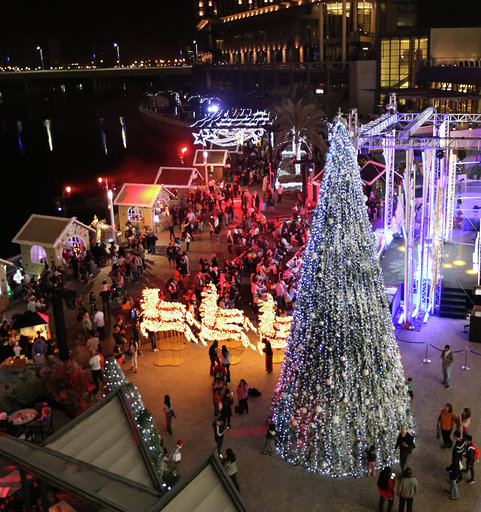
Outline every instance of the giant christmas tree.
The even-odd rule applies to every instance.
[[[332,129],[331,142],[320,192],[320,200],[314,213],[312,227],[305,251],[293,322],[274,400],[274,416],[278,432],[277,451],[284,459],[310,470],[336,476],[366,474],[365,449],[374,443],[377,448],[377,467],[393,463],[393,453],[397,436],[402,425],[412,429],[413,425],[400,355],[396,342],[380,266],[376,256],[376,244],[365,206],[356,154],[344,122],[337,118]]]

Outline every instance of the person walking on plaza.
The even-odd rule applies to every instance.
[[[454,357],[453,353],[450,348],[450,345],[446,345],[444,349],[441,354],[442,364],[443,383],[446,389],[450,389],[451,385],[452,366],[453,360],[454,362]]]
[[[90,332],[90,335],[86,343],[86,345],[90,353],[92,354],[97,351],[101,353],[100,346],[100,342],[99,338],[96,334],[95,330],[92,329]]]
[[[214,374],[214,369],[217,363],[219,363],[218,352],[218,341],[214,340],[209,348],[210,368],[210,375],[213,376]]]
[[[223,345],[219,354],[220,358],[222,364],[226,370],[226,383],[230,382],[230,355],[226,345]]]
[[[418,484],[417,479],[412,476],[412,470],[410,467],[406,467],[401,478],[398,483],[397,492],[397,496],[400,498],[399,503],[399,512],[404,512],[406,505],[407,507],[407,512],[412,512],[413,508],[413,503],[414,499],[418,492]]]
[[[212,401],[214,409],[214,416],[219,416],[221,408],[222,408],[221,396],[220,395],[221,391],[222,390],[217,387],[213,387]]]
[[[452,405],[450,403],[446,403],[444,407],[440,412],[438,419],[438,425],[440,428],[443,442],[442,448],[451,448],[453,443],[451,439],[451,433],[457,420],[457,416],[453,411]]]
[[[395,476],[392,471],[391,467],[387,466],[380,472],[377,483],[378,490],[379,496],[379,501],[378,512],[384,512],[384,504],[387,500],[387,512],[392,512],[394,503],[395,493],[394,495],[395,483]]]
[[[452,451],[452,463],[457,465],[459,468],[462,464],[462,460],[465,454],[466,450],[466,444],[461,435],[460,431],[454,431],[454,438],[455,442]],[[462,475],[460,475],[460,480],[462,479]]]
[[[41,331],[37,331],[37,337],[35,338],[31,348],[32,358],[37,363],[44,364],[47,352],[47,345],[45,339],[41,334]]]
[[[277,189],[277,195],[278,203],[281,203],[282,200],[283,190],[281,183]]]
[[[225,388],[221,401],[222,405],[221,414],[223,418],[225,418],[226,423],[229,428],[231,427],[232,407],[234,400],[233,395],[235,394],[232,392],[230,392],[229,388]]]
[[[89,360],[89,364],[94,385],[95,389],[95,394],[99,392],[100,384],[103,379],[101,362],[103,362],[98,352],[95,351]]]
[[[275,449],[275,440],[277,433],[274,423],[269,423],[269,425],[266,434],[266,442],[263,454],[267,454],[272,455]]]
[[[102,300],[102,308],[104,315],[110,315],[110,303],[111,289],[106,280],[104,280],[101,286],[100,295],[100,296]]]
[[[412,450],[415,448],[414,439],[412,435],[407,432],[407,427],[403,426],[399,435],[397,439],[394,452],[394,457],[398,448],[400,449],[400,463],[401,469],[404,473],[405,468],[407,467]]]
[[[263,342],[265,346],[262,351],[265,353],[265,368],[268,373],[271,373],[273,369],[273,354],[272,347],[270,341],[265,338],[263,338]]]
[[[214,431],[214,436],[217,447],[217,451],[220,458],[222,458],[222,454],[221,452],[222,446],[224,439],[224,432],[229,428],[225,425],[225,421],[222,417],[218,417],[212,424]]]
[[[478,459],[479,461],[479,449],[473,444],[471,435],[467,433],[466,438],[466,467],[465,472],[470,471],[470,476],[471,476],[470,480],[467,480],[467,484],[475,484],[475,477],[474,466]]]
[[[167,458],[172,463],[173,469],[177,469],[182,457],[181,453],[183,445],[183,441],[179,439],[176,444],[176,446],[172,449]]]
[[[450,499],[454,500],[458,500],[458,492],[457,481],[460,480],[460,475],[461,477],[459,465],[453,462],[450,466],[445,469],[449,472],[450,489],[445,491],[450,494]]]
[[[458,415],[458,429],[461,433],[464,439],[467,436],[470,423],[471,419],[471,412],[470,408],[464,408],[462,413]]]
[[[236,390],[237,397],[239,402],[239,411],[241,414],[245,412],[247,415],[248,411],[248,397],[249,387],[245,380],[241,379]]]
[[[172,418],[176,418],[169,395],[165,395],[164,397],[164,401],[163,410],[165,415],[167,431],[169,435],[172,435]]]
[[[236,461],[236,457],[232,449],[228,448],[226,451],[226,457],[222,462],[226,473],[231,479],[238,492],[240,492],[240,490],[237,479],[237,474],[238,470]]]
[[[131,357],[131,366],[130,370],[135,372],[136,374],[137,372],[138,364],[137,364],[139,348],[139,343],[132,337],[131,336],[129,343],[128,351]]]
[[[100,311],[96,306],[94,309],[94,313],[92,321],[96,328],[98,333],[99,340],[102,341],[106,338],[105,331],[105,316],[103,311]]]
[[[370,447],[366,449],[367,471],[367,476],[371,476],[373,477],[375,476],[376,468],[375,470],[377,456],[376,452],[376,448],[375,445],[371,445]]]

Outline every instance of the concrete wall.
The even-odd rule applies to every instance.
[[[361,120],[376,111],[375,99],[376,79],[376,61],[352,61],[349,65],[349,108],[357,108]]]

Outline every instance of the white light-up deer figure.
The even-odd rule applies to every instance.
[[[173,331],[183,333],[187,339],[192,342],[198,343],[199,339],[194,334],[189,324],[200,328],[200,325],[184,304],[177,302],[168,302],[160,299],[160,290],[147,288],[142,291],[141,308],[141,319],[140,326],[142,333],[146,336],[148,335],[147,331],[155,332],[166,331]],[[201,339],[200,341],[205,345],[207,344]]]
[[[255,345],[251,343],[245,331],[251,329],[257,333],[256,329],[249,319],[245,316],[244,312],[238,309],[226,309],[218,307],[218,293],[215,285],[211,283],[202,294],[202,301],[199,308],[201,319],[199,338],[205,345],[207,341],[216,340],[240,340],[246,348],[256,349]]]
[[[258,350],[262,355],[264,346],[262,341],[264,337],[270,342],[273,349],[285,348],[291,326],[292,316],[284,316],[286,317],[277,316],[275,310],[275,303],[272,295],[268,293],[265,300],[258,300],[259,312],[259,324],[258,329],[259,335]]]

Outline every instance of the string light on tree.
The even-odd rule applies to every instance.
[[[365,474],[366,468],[364,457],[365,449],[374,443],[377,448],[377,463],[380,468],[394,463],[393,452],[399,430],[404,425],[412,432],[413,423],[400,355],[396,342],[382,275],[376,252],[376,244],[363,199],[362,186],[355,150],[344,122],[338,118],[334,124],[321,187],[319,202],[314,213],[311,231],[305,250],[292,326],[274,399],[273,410],[278,432],[277,451],[285,460],[310,470],[333,476],[359,476]]]

